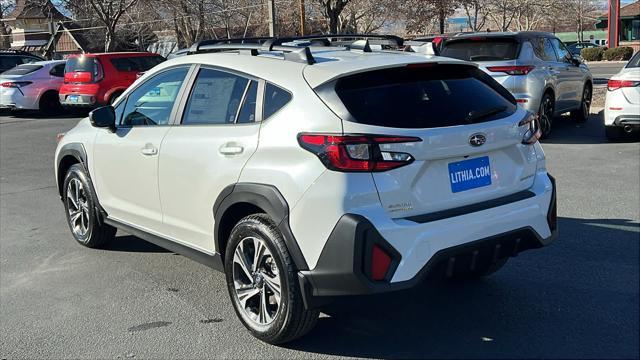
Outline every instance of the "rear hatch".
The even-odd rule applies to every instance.
[[[519,42],[513,37],[498,37],[494,36],[488,37],[478,36],[455,39],[450,39],[443,44],[441,51],[440,56],[454,58],[474,62],[484,71],[490,75],[499,83],[510,91],[514,91],[514,81],[508,69],[513,69],[517,64],[520,48]]]
[[[67,60],[65,67],[64,83],[69,84],[81,84],[94,83],[102,79],[103,75],[103,69],[98,59],[93,57],[80,56],[78,57],[72,57]]]
[[[473,66],[463,65],[427,63],[378,70],[346,76],[334,82],[339,105],[328,99],[326,93],[317,91],[343,120],[344,134],[370,134],[416,138],[417,141],[379,144],[380,151],[390,154],[410,154],[412,160],[406,165],[388,171],[372,172],[381,202],[391,217],[398,218],[431,213],[486,201],[518,193],[532,186],[536,167],[536,154],[533,146],[521,144],[528,127],[520,123],[531,115],[516,107],[515,99],[489,76]]]

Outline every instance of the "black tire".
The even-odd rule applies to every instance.
[[[464,280],[462,281],[471,280],[476,280],[493,274],[503,268],[508,260],[508,256],[497,260],[496,262],[489,265],[485,267],[472,271],[462,272],[454,274],[451,279],[455,281]]]
[[[53,91],[48,91],[42,95],[39,101],[39,110],[44,114],[49,115],[53,115],[61,113],[63,109],[59,101],[58,93]]]
[[[241,219],[232,230],[225,253],[225,271],[229,294],[237,315],[246,328],[258,339],[271,344],[278,344],[287,342],[305,335],[315,326],[319,315],[319,311],[305,309],[298,281],[297,270],[284,242],[283,238],[275,223],[265,214],[254,214]],[[251,241],[259,239],[269,252],[267,261],[271,259],[270,266],[277,266],[277,272],[272,276],[279,277],[280,287],[279,303],[274,315],[269,315],[271,319],[269,323],[259,323],[260,320],[252,319],[249,305],[243,308],[236,289],[236,281],[240,279],[234,275],[234,270],[241,274],[245,274],[234,259],[237,250],[242,253],[245,245],[239,247],[240,242]],[[258,301],[262,300],[264,290],[265,296],[272,296],[267,301],[272,308],[273,293],[267,295],[268,287],[267,281],[262,281],[260,293],[245,298],[245,304],[249,304],[249,299],[259,297]],[[257,282],[251,281],[252,285],[240,285],[250,290],[258,287]],[[252,273],[254,280],[262,270],[258,269]],[[254,247],[254,257],[256,248]]]
[[[117,98],[123,93],[122,91],[118,91],[118,92],[113,93],[109,99],[109,105],[113,105]]]
[[[102,224],[98,221],[96,207],[97,201],[90,178],[88,177],[85,169],[82,164],[75,164],[70,167],[65,176],[63,188],[63,197],[67,221],[67,223],[76,241],[85,246],[91,248],[98,248],[115,238],[116,228],[106,224]]]
[[[622,128],[615,126],[605,126],[605,134],[608,140],[614,142],[618,141],[623,137],[623,133]]]
[[[555,101],[554,97],[551,92],[545,92],[542,98],[540,103],[540,107],[538,112],[540,128],[541,128],[541,138],[546,138],[551,132],[552,124],[554,116],[554,111]]]
[[[583,123],[587,121],[589,116],[592,99],[592,88],[590,84],[586,84],[583,90],[581,104],[580,108],[576,110],[570,111],[570,116],[572,120],[578,123]]]

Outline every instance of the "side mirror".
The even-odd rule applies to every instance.
[[[567,61],[575,66],[579,66],[582,62],[580,55],[574,55],[569,52],[566,56]]]
[[[116,129],[115,124],[115,117],[116,119],[114,108],[111,106],[106,106],[95,109],[89,113],[89,118],[92,126],[100,128],[107,128],[114,133]]]

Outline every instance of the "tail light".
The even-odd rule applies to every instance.
[[[535,144],[540,138],[542,134],[539,124],[537,115],[531,114],[519,122],[518,126],[526,126],[527,130],[523,137],[522,143],[528,145]]]
[[[0,83],[0,87],[9,88],[20,88],[28,85],[32,83],[31,81],[18,81],[14,82],[10,81],[8,82],[4,82]]]
[[[371,267],[370,272],[372,280],[379,281],[384,280],[390,267],[392,260],[391,256],[385,252],[378,244],[374,244],[372,249],[371,256]]]
[[[64,78],[64,82],[67,83],[89,83],[93,81],[93,77],[91,72],[83,71],[79,71],[77,72],[69,72],[65,73]]]
[[[410,164],[414,159],[409,153],[385,151],[380,149],[380,144],[418,142],[420,138],[413,137],[370,135],[339,135],[302,133],[297,137],[301,147],[315,154],[328,169],[343,172],[381,172],[401,167]]]
[[[530,72],[536,67],[532,65],[524,65],[522,66],[495,66],[487,67],[488,70],[492,72],[501,72],[506,73],[510,75],[526,75]]]
[[[609,91],[617,90],[617,89],[629,87],[633,87],[640,86],[640,81],[626,80],[620,80],[610,79],[609,81],[608,79],[607,87]]]

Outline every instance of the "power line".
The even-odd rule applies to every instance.
[[[174,21],[175,20],[196,17],[203,15],[209,15],[235,11],[248,9],[253,8],[266,6],[266,2],[261,4],[251,5],[247,6],[229,9],[225,9],[217,11],[208,12],[200,14],[188,15],[165,19],[153,20],[134,22],[125,23],[121,24],[117,24],[116,27],[135,25],[164,22]],[[106,26],[96,26],[92,27],[86,27],[74,29],[66,29],[66,31],[71,32],[88,30],[101,29],[106,28]],[[32,35],[37,34],[50,34],[50,31],[42,31],[40,32],[27,32],[26,34]],[[0,36],[5,37],[13,36],[10,34],[6,35],[0,35]],[[96,20],[94,19],[84,19],[87,20]],[[65,22],[71,22],[69,21],[62,21]]]

